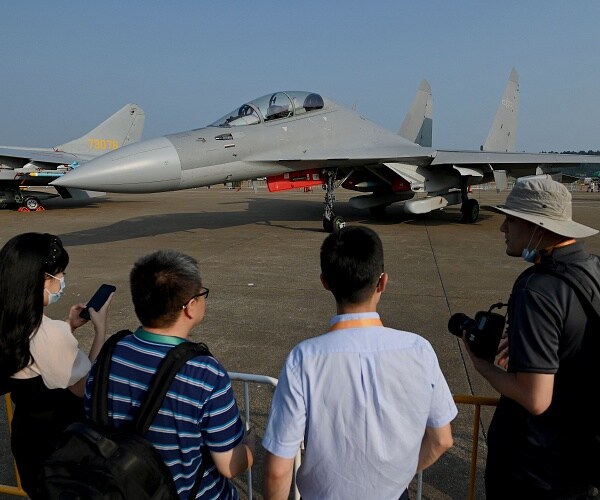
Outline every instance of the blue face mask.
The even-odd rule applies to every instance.
[[[530,249],[529,247],[534,237],[538,227],[536,226],[533,231],[529,242],[526,248],[524,248],[521,255],[523,259],[527,262],[531,263],[535,263],[538,257],[539,253],[537,249],[541,241],[541,234],[535,249]]]
[[[538,250],[534,249],[525,248],[522,253],[522,258],[527,262],[531,263],[535,263],[536,260],[538,256]]]
[[[59,291],[55,293],[51,292],[47,289],[43,289],[47,292],[48,296],[48,304],[52,304],[55,303],[63,296],[64,292],[66,286],[64,277],[63,275],[60,279],[52,275],[48,274],[48,276],[49,276],[60,281],[60,289]]]

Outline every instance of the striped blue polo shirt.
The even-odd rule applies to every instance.
[[[227,372],[217,360],[208,356],[197,356],[187,362],[172,382],[162,406],[145,437],[155,446],[171,472],[181,499],[187,499],[202,461],[202,451],[205,446],[211,451],[224,452],[233,448],[242,441],[244,433],[243,426]],[[125,337],[116,345],[111,365],[109,383],[109,424],[117,428],[125,421],[132,421],[133,408],[138,408],[158,366],[168,351],[182,340],[175,337],[167,337],[150,333],[140,328],[133,334]],[[238,499],[238,494],[233,484],[220,474],[212,462],[207,467],[196,498],[207,499]],[[89,415],[90,400],[96,365],[94,365],[87,381],[85,393],[85,412]]]

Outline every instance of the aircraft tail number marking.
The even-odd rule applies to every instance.
[[[109,139],[98,139],[91,138],[87,139],[89,150],[96,150],[105,151],[114,150],[119,148],[119,143],[117,140]]]

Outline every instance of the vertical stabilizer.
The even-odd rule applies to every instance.
[[[516,133],[519,103],[519,90],[518,75],[517,71],[513,68],[503,94],[502,99],[499,105],[493,122],[485,142],[482,148],[483,151],[506,152],[516,152]]]
[[[433,102],[430,84],[426,80],[422,80],[416,95],[406,116],[397,134],[410,141],[425,147],[432,147],[432,128]]]
[[[91,157],[99,156],[112,150],[116,149],[125,145],[137,142],[141,139],[145,120],[145,113],[142,108],[134,104],[127,104],[122,108],[91,131],[79,138],[59,146],[55,146],[55,150]]]

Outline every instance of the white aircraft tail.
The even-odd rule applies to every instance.
[[[432,147],[432,128],[433,102],[430,84],[423,79],[414,98],[410,108],[397,134],[412,142],[420,145],[424,147]]]
[[[519,90],[518,75],[517,71],[513,68],[506,86],[491,127],[485,142],[482,148],[483,151],[504,152],[516,152],[516,135],[519,101]]]
[[[145,113],[142,108],[135,104],[127,104],[118,111],[95,128],[83,136],[67,143],[55,147],[54,150],[90,157],[96,157],[125,145],[137,142],[141,139],[143,131],[145,119]]]

